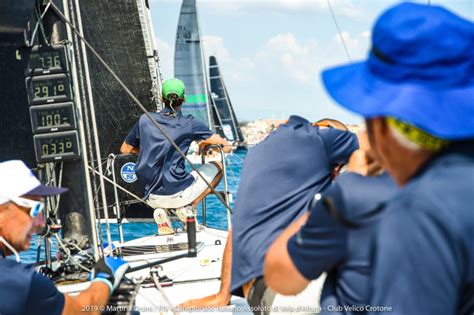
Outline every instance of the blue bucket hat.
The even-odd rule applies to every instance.
[[[474,137],[474,23],[461,18],[441,7],[409,3],[402,3],[388,10],[377,20],[372,33],[372,48],[366,61],[334,68],[322,72],[323,82],[330,95],[340,104],[350,110],[358,113],[369,119],[374,117],[389,116],[414,125],[433,135],[446,140],[460,140]]]

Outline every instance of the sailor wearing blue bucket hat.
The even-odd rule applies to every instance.
[[[474,314],[474,54],[474,24],[455,15],[442,7],[404,3],[387,10],[375,24],[372,37],[372,48],[366,61],[327,70],[323,74],[323,81],[330,95],[343,106],[365,117],[370,141],[380,160],[403,190],[387,206],[387,214],[381,222],[373,246],[373,265],[371,302],[366,311],[379,314]]]

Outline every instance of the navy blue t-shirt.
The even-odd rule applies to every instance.
[[[313,126],[306,119],[296,116],[291,116],[287,124],[282,125],[256,146],[250,150],[244,162],[233,215],[232,246],[232,274],[231,289],[234,295],[242,295],[241,286],[250,280],[263,274],[263,263],[266,252],[276,237],[293,221],[307,210],[310,196],[328,186],[331,181],[331,172],[334,164],[346,163],[352,152],[358,148],[357,138],[353,133],[331,128],[321,128]]]
[[[144,191],[144,198],[147,199],[151,193],[157,195],[172,195],[184,190],[192,184],[194,180],[193,176],[186,172],[185,167],[185,159],[179,154],[156,126],[143,114],[127,136],[125,141],[134,147],[139,147],[140,151],[136,167],[136,173],[140,184]],[[184,153],[188,151],[192,141],[207,139],[214,134],[207,126],[198,119],[190,115],[184,115],[179,110],[176,117],[170,116],[171,110],[166,108],[159,113],[149,113],[160,125]]]
[[[429,162],[424,167],[387,206],[387,213],[380,223],[374,249],[374,269],[371,305],[392,308],[381,312],[374,310],[371,314],[412,315],[426,314],[435,315],[474,315],[474,142],[457,143]]]
[[[311,280],[319,277],[323,271],[328,273],[321,296],[321,314],[351,314],[350,307],[361,306],[363,310],[370,299],[369,278],[371,269],[370,258],[370,245],[380,218],[384,216],[383,205],[398,192],[398,188],[391,178],[386,174],[374,177],[366,177],[351,172],[338,177],[335,182],[324,192],[322,200],[331,200],[335,213],[330,211],[325,201],[318,201],[311,213],[305,225],[288,241],[288,251],[295,266],[304,277]]]
[[[50,315],[61,314],[63,309],[65,300],[63,294],[59,292],[51,280],[35,272],[33,266],[20,263],[9,259],[0,258],[0,315],[23,315],[28,314],[43,315]]]

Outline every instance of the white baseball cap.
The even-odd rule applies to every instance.
[[[6,203],[11,198],[13,198],[25,195],[44,196],[50,196],[64,193],[69,189],[65,188],[57,187],[43,185],[35,176],[22,160],[11,160],[0,163],[0,204]]]

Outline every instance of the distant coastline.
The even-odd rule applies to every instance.
[[[247,145],[251,147],[257,144],[264,139],[274,130],[281,124],[286,122],[286,120],[280,119],[261,119],[253,121],[246,121],[240,122],[242,132],[246,141]],[[364,129],[364,125],[349,124],[348,127],[352,132],[358,132]]]

